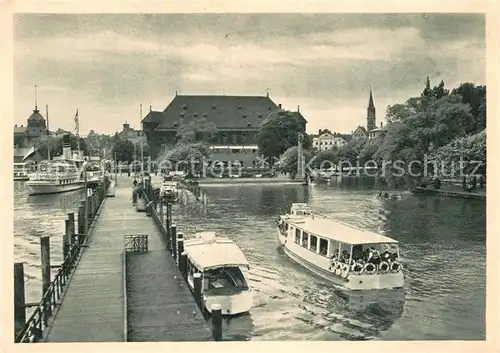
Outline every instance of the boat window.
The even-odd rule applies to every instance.
[[[319,239],[319,251],[320,255],[326,256],[327,255],[328,245],[328,241],[326,239],[320,238]]]
[[[301,233],[300,229],[296,229],[295,243],[300,244],[301,237]]]
[[[305,232],[303,232],[302,237],[302,246],[306,248],[308,248],[309,240],[309,234]]]
[[[310,235],[310,247],[309,249],[314,252],[318,251],[317,250],[317,237],[314,235]]]

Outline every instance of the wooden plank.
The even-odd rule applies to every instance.
[[[141,254],[131,253],[127,257],[127,295],[128,307],[129,341],[206,341],[211,340],[211,332],[195,302],[191,293],[175,265],[170,254],[162,249]]]

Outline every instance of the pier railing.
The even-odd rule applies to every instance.
[[[14,342],[19,343],[30,343],[39,342],[43,337],[44,330],[48,328],[62,300],[66,286],[77,263],[83,248],[86,247],[87,234],[84,233],[85,224],[93,226],[105,198],[109,185],[109,181],[106,177],[102,184],[90,195],[85,195],[86,199],[80,202],[77,223],[75,227],[75,216],[73,212],[68,213],[68,218],[65,223],[65,232],[63,236],[63,261],[61,265],[51,266],[50,261],[50,236],[44,236],[40,238],[43,282],[42,287],[42,297],[40,301],[35,303],[25,303],[24,280],[24,266],[23,262],[14,264],[14,311],[15,329]],[[26,321],[26,311],[27,307],[36,307],[30,317]],[[53,280],[51,280],[51,270],[53,266],[59,268]]]

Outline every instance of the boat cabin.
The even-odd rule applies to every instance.
[[[227,238],[216,237],[215,232],[198,233],[195,239],[186,240],[184,246],[187,257],[187,274],[189,286],[194,287],[194,274],[198,272],[202,274],[202,291],[206,294],[222,294],[229,295],[244,291],[249,289],[245,276],[241,269],[249,269],[249,263],[240,248],[231,240]]]
[[[312,215],[313,211],[311,207],[305,203],[292,203],[290,214],[290,215],[297,216],[303,216]]]

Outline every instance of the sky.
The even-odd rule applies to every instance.
[[[34,107],[36,84],[38,107],[44,116],[46,104],[49,108],[50,130],[73,130],[75,110],[79,109],[80,133],[85,134],[92,129],[100,133],[113,133],[120,130],[124,121],[140,129],[142,103],[144,116],[149,109],[163,111],[176,94],[266,95],[286,109],[299,110],[308,121],[307,131],[311,133],[324,128],[347,134],[360,125],[366,126],[366,110],[371,86],[377,113],[377,126],[383,121],[387,105],[403,102],[410,97],[420,95],[427,77],[436,85],[443,79],[447,88],[454,88],[465,81],[485,85],[485,19],[483,14],[15,14],[14,19],[14,124],[25,124]]]

